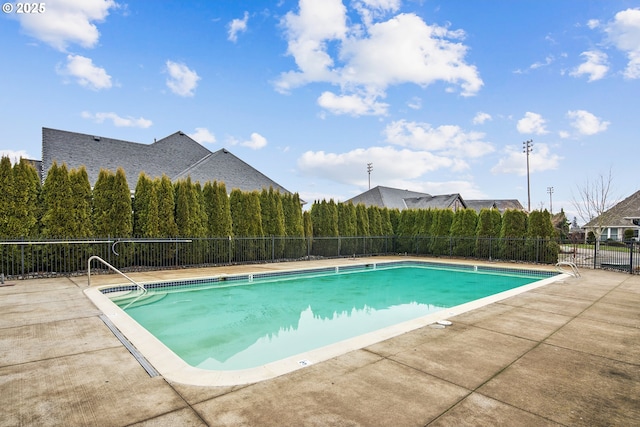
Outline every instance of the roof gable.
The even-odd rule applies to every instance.
[[[626,219],[624,218],[640,217],[640,190],[634,193],[630,196],[615,205],[598,217],[590,221],[584,226],[585,228],[601,226],[608,227],[634,227],[634,225],[630,219]]]
[[[177,132],[150,144],[145,144],[47,128],[43,128],[43,154],[42,169],[44,177],[54,161],[65,164],[71,169],[85,166],[92,186],[96,181],[101,168],[116,171],[120,166],[125,171],[129,188],[134,190],[141,171],[153,178],[167,175],[173,181],[190,176],[192,180],[202,182],[213,181],[224,182],[228,192],[235,188],[245,191],[249,191],[272,187],[276,190],[289,193],[286,189],[237,157],[224,149],[212,152],[182,132]]]

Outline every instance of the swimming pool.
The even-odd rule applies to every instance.
[[[508,297],[517,290],[541,285],[556,276],[556,272],[459,265],[417,261],[403,261],[352,265],[337,267],[225,276],[195,280],[146,284],[149,293],[140,297],[130,285],[102,287],[98,293],[111,296],[113,301],[102,299],[103,311],[164,376],[175,381],[211,385],[222,385],[256,381],[279,375],[385,339],[471,309],[480,303]]]

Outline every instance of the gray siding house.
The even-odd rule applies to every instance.
[[[224,182],[228,192],[235,188],[245,191],[259,190],[270,187],[283,193],[290,192],[225,149],[212,152],[182,132],[177,132],[150,144],[145,144],[48,128],[42,128],[42,156],[41,171],[43,180],[55,160],[58,164],[65,163],[69,169],[85,166],[92,187],[96,181],[101,168],[116,171],[119,166],[125,171],[130,190],[134,191],[140,173],[144,172],[152,178],[159,177],[165,174],[173,181],[190,176],[192,181],[204,183],[208,181]]]

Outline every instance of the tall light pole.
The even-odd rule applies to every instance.
[[[367,163],[368,181],[369,191],[371,188],[371,173],[373,169],[372,163]]]
[[[549,195],[550,201],[550,213],[553,214],[552,203],[552,195],[554,191],[554,188],[552,187],[547,187],[547,191]]]
[[[529,159],[529,155],[532,150],[533,142],[532,140],[528,140],[524,142],[523,143],[523,152],[526,153],[527,176],[528,201],[528,209],[529,213],[531,211],[530,192],[530,176]]]

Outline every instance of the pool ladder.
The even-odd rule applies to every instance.
[[[98,256],[93,255],[89,258],[87,263],[88,265],[88,286],[91,286],[91,260],[97,260],[109,268],[113,271],[119,274],[125,278],[137,287],[142,290],[143,294],[147,292],[147,289],[141,284],[135,281],[125,274]]]
[[[556,268],[558,272],[571,275],[572,276],[577,278],[581,277],[577,267],[575,263],[567,261],[562,261],[557,263],[556,264]],[[562,268],[562,266],[566,266],[570,267],[571,271],[568,271]]]

